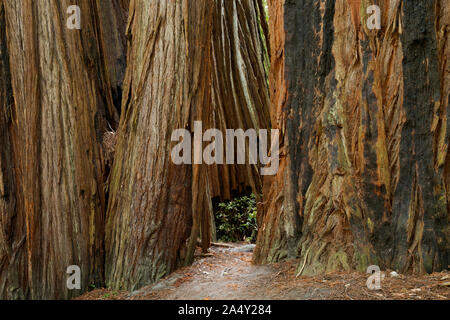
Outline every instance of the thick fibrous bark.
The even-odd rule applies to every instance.
[[[130,5],[128,33],[129,39],[128,65],[124,85],[123,110],[119,130],[119,136],[111,179],[110,190],[111,194],[107,214],[106,247],[106,269],[107,285],[112,288],[134,289],[159,279],[192,257],[192,243],[196,243],[202,217],[208,205],[209,198],[206,171],[202,165],[176,165],[170,160],[172,132],[177,129],[193,130],[193,120],[203,121],[204,130],[211,126],[210,94],[211,64],[211,20],[213,7],[209,1],[186,0],[168,1],[132,1]]]
[[[234,1],[216,0],[213,22],[213,80],[213,111],[215,128],[224,133],[226,129],[270,129],[269,98],[267,83],[267,71],[269,67],[266,39],[267,35],[267,27],[264,9],[260,0],[238,0]],[[262,190],[262,183],[258,165],[226,165],[210,166],[211,188],[211,197],[230,201],[234,193],[238,194],[247,192],[251,188],[258,198]]]
[[[272,1],[270,5],[273,16],[272,35],[272,121],[283,132],[282,157],[279,174],[273,179],[265,181],[264,210],[259,218],[262,224],[255,256],[256,262],[273,262],[288,257],[300,257],[303,274],[314,274],[331,270],[356,268],[363,271],[370,263],[404,272],[430,272],[445,269],[450,263],[448,148],[448,114],[449,78],[448,63],[449,59],[448,34],[449,14],[442,1],[406,1],[324,0],[318,1],[308,0],[299,3]],[[367,26],[367,6],[377,3],[381,9],[382,30],[369,30]]]
[[[268,67],[265,22],[261,1],[151,1],[112,0],[107,2],[80,0],[76,1],[3,1],[7,14],[1,16],[1,101],[0,118],[1,146],[0,204],[1,214],[0,253],[0,295],[7,298],[67,298],[79,293],[67,291],[65,269],[70,265],[81,265],[83,291],[91,281],[102,285],[104,276],[103,245],[104,238],[105,180],[108,174],[102,148],[103,133],[118,124],[121,106],[122,122],[116,165],[111,177],[111,199],[108,213],[107,264],[108,283],[113,287],[133,288],[155,280],[178,266],[192,261],[197,237],[201,233],[205,250],[211,239],[211,197],[229,199],[233,191],[242,192],[250,186],[257,194],[262,187],[257,166],[176,166],[170,162],[170,134],[177,128],[192,129],[194,120],[202,120],[204,130],[214,126],[223,131],[227,128],[269,128],[266,72]],[[79,5],[81,9],[81,31],[66,28],[67,9],[69,5]],[[129,43],[127,78],[122,87],[126,64],[125,49]],[[131,12],[126,36],[125,29],[129,3]]]
[[[7,33],[7,54],[5,48],[3,19],[0,38],[2,48],[1,65],[2,80],[1,84],[2,98],[0,102],[0,123],[2,150],[0,161],[2,168],[1,183],[2,197],[0,201],[1,217],[0,254],[0,298],[67,298],[77,295],[81,291],[69,291],[66,285],[68,266],[77,265],[81,268],[81,278],[82,290],[87,290],[90,283],[103,284],[103,244],[105,201],[103,179],[104,169],[101,146],[102,134],[107,127],[105,119],[113,119],[115,111],[111,96],[105,64],[102,59],[98,12],[93,2],[88,0],[70,1],[25,0],[17,1],[4,1]],[[67,9],[72,4],[81,6],[82,30],[66,29]],[[10,77],[13,99],[9,85],[8,58],[10,66]]]
[[[26,262],[23,249],[25,240],[23,236],[25,232],[25,226],[23,218],[17,219],[16,209],[15,179],[12,158],[11,136],[9,130],[12,119],[13,101],[11,85],[11,78],[9,70],[9,60],[7,51],[6,30],[6,23],[3,3],[0,1],[0,147],[0,255],[0,298],[23,299],[27,293],[22,288],[27,287],[27,279],[26,272],[18,272],[18,270],[26,271]]]

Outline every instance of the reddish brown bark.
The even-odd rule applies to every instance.
[[[2,234],[0,238],[0,296],[4,298],[31,298],[36,299],[69,298],[82,292],[70,291],[66,288],[67,266],[80,265],[82,290],[87,290],[90,283],[101,285],[103,281],[103,244],[105,201],[103,176],[104,168],[101,145],[102,134],[107,128],[106,119],[114,119],[116,113],[111,96],[108,76],[102,55],[98,13],[94,3],[86,0],[74,1],[27,1],[1,1],[5,11],[7,38],[5,47],[4,21],[1,29],[2,55],[2,98],[6,95],[7,99],[1,101],[1,113],[2,149],[4,145],[11,151],[1,156],[3,191],[5,186],[9,192],[0,205]],[[82,30],[71,30],[66,28],[67,8],[74,4],[81,6]]]
[[[134,289],[157,280],[191,259],[200,228],[201,218],[209,200],[206,173],[202,165],[175,165],[170,158],[170,150],[174,144],[170,142],[172,132],[176,129],[185,128],[193,131],[193,120],[203,120],[204,129],[211,125],[210,96],[211,25],[212,7],[208,1],[131,1],[130,10],[128,65],[124,86],[124,104],[116,153],[111,179],[106,240],[106,265],[107,285],[112,288]]]

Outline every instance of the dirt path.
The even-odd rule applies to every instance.
[[[347,300],[360,299],[431,299],[450,300],[450,272],[440,273],[419,277],[406,276],[390,277],[386,271],[386,277],[382,282],[382,289],[378,291],[370,291],[366,285],[367,275],[359,273],[333,273],[315,277],[295,277],[295,267],[298,262],[294,261],[267,266],[261,266],[253,265],[251,261],[252,253],[239,251],[248,251],[248,247],[241,244],[230,247],[212,247],[206,256],[197,251],[195,262],[192,266],[180,269],[155,284],[145,287],[140,290],[130,293],[124,292],[119,293],[103,289],[93,291],[83,295],[80,299],[96,299],[105,300],[109,299],[158,300],[262,300],[270,299],[279,300],[304,300],[343,299]]]
[[[182,269],[155,285],[144,288],[132,294],[132,298],[137,299],[162,299],[179,300],[190,299],[199,300],[204,299],[208,300],[225,299],[268,299],[275,298],[264,290],[273,279],[277,272],[274,266],[256,266],[251,263],[252,252],[235,252],[240,250],[247,251],[248,246],[238,246],[235,248],[230,248],[214,247],[210,249],[210,256],[198,259],[191,267]]]

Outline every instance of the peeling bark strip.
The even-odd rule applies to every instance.
[[[211,127],[210,91],[211,71],[211,20],[213,7],[210,1],[187,0],[167,1],[132,1],[130,5],[128,32],[129,42],[128,63],[124,86],[124,110],[122,114],[115,162],[113,167],[110,188],[111,195],[107,215],[106,246],[106,274],[108,287],[132,290],[154,281],[169,273],[179,266],[192,260],[201,220],[209,208],[209,187],[203,165],[177,166],[170,161],[171,135],[175,129],[183,128],[193,131],[193,121],[203,121],[204,127]]]
[[[2,168],[0,179],[2,197],[0,201],[1,217],[0,256],[0,297],[13,299],[18,298],[49,299],[73,297],[81,292],[67,290],[66,283],[68,266],[77,265],[81,267],[82,289],[86,291],[90,283],[101,285],[103,281],[103,243],[105,202],[103,179],[104,169],[101,146],[101,138],[106,126],[105,119],[114,119],[114,111],[105,64],[102,59],[99,26],[101,22],[94,2],[86,0],[18,1],[6,0],[1,2],[5,9],[5,19],[2,14],[0,42],[2,47],[1,64],[2,80],[1,84],[0,123],[2,151],[0,161]],[[67,7],[74,4],[80,6],[82,18],[82,30],[66,29]],[[4,18],[6,21],[8,55],[4,53],[5,45]],[[8,57],[10,66],[10,79],[14,102],[10,99]]]
[[[371,264],[404,272],[430,272],[445,269],[450,263],[448,123],[449,71],[448,31],[450,20],[449,12],[441,0],[427,1],[308,0],[299,2],[287,1],[270,1],[270,9],[273,23],[271,27],[272,55],[271,88],[272,98],[272,122],[284,132],[282,146],[284,151],[278,176],[264,181],[264,208],[259,218],[261,226],[254,258],[257,263],[274,262],[287,257],[300,257],[302,274],[316,274],[324,271],[357,269],[363,271]],[[368,6],[374,4],[381,6],[382,30],[369,30],[366,23]]]

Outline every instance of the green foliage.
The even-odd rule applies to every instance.
[[[256,197],[253,195],[237,198],[229,202],[219,204],[218,210],[215,215],[217,230],[217,237],[219,241],[228,242],[237,242],[241,241],[254,242],[256,241],[257,232],[256,215],[257,211],[256,202]]]

